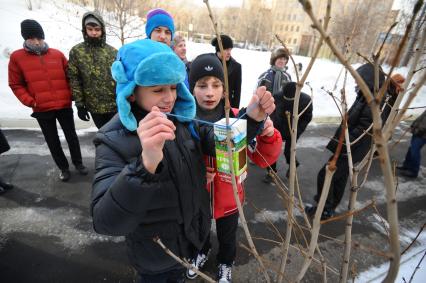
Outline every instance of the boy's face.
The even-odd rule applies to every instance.
[[[164,43],[168,45],[169,47],[171,44],[172,34],[170,30],[166,27],[160,26],[154,29],[151,34],[150,39],[155,41]]]
[[[174,46],[174,51],[178,56],[181,60],[187,59],[186,58],[186,44],[184,40],[183,40],[178,44]]]
[[[89,24],[85,26],[86,30],[86,33],[89,37],[94,38],[100,38],[102,35],[102,28],[100,26],[96,25],[89,25]]]
[[[135,90],[134,96],[131,96],[131,102],[136,101],[137,105],[143,109],[149,112],[153,106],[157,106],[161,112],[166,113],[171,112],[174,106],[177,96],[176,85],[161,85],[157,86],[149,86],[151,87],[138,86]]]
[[[280,57],[275,60],[275,65],[276,67],[281,69],[285,67],[287,63],[287,59],[284,57]]]
[[[196,83],[194,89],[194,95],[196,99],[197,103],[202,109],[207,110],[213,110],[219,103],[222,98],[224,93],[223,84],[218,78],[209,76],[199,79]]]
[[[26,40],[29,45],[36,46],[42,46],[44,43],[44,39],[36,38],[30,38]]]

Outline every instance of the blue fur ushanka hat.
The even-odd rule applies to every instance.
[[[128,130],[133,131],[137,130],[137,123],[136,119],[132,113],[128,97],[133,94],[136,86],[147,86],[168,85],[177,84],[177,98],[174,106],[172,112],[178,116],[177,119],[181,122],[187,122],[194,118],[196,111],[195,100],[185,85],[184,82],[186,75],[185,65],[172,50],[171,48],[163,43],[156,42],[149,39],[143,39],[124,45],[119,49],[116,60],[113,64],[111,69],[113,79],[117,82],[116,89],[116,101],[120,119],[122,123]]]

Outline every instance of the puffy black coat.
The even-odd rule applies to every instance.
[[[227,62],[228,79],[229,91],[229,98],[230,104],[232,108],[237,108],[239,109],[241,95],[242,73],[242,69],[241,64],[237,62],[234,58],[231,57]]]
[[[279,130],[284,140],[288,141],[291,140],[291,135],[288,120],[286,114],[287,110],[290,114],[290,126],[292,123],[292,115],[293,111],[294,99],[296,88],[296,83],[290,82],[284,86],[283,93],[275,95],[274,96],[276,108],[274,112],[271,114],[271,118],[274,123],[274,127]],[[299,119],[298,123],[297,138],[304,132],[307,126],[312,119],[313,115],[313,106],[311,103],[307,109]],[[298,113],[301,113],[308,105],[311,101],[310,96],[302,92],[300,95]]]
[[[0,154],[8,151],[10,148],[9,144],[6,138],[0,128]]]
[[[213,131],[211,127],[202,129],[198,132],[203,145],[192,137],[188,124],[176,122],[175,141],[166,141],[163,152],[164,157],[155,174],[149,173],[144,167],[141,158],[141,146],[137,133],[126,130],[117,115],[98,132],[94,141],[96,148],[96,172],[93,183],[91,210],[95,230],[99,233],[109,235],[125,235],[130,261],[139,273],[148,274],[161,273],[181,267],[174,259],[165,253],[159,245],[152,241],[157,235],[172,252],[181,257],[192,257],[195,249],[200,250],[209,233],[211,219],[208,193],[206,189],[206,174],[201,152],[214,155]],[[139,121],[145,114],[134,114]]]
[[[371,110],[366,101],[361,91],[358,89],[356,99],[348,111],[348,132],[350,141],[352,142],[358,138],[369,128],[373,121]],[[357,71],[366,83],[370,90],[374,91],[374,69],[373,65],[367,63],[358,68]],[[359,154],[366,154],[371,146],[372,138],[370,134],[366,134],[361,139],[351,146],[351,152],[358,151]],[[383,99],[382,106],[387,101],[385,108],[383,109],[381,117],[383,122],[387,120],[391,109],[396,99],[397,94],[392,92],[388,92],[385,99]],[[342,128],[340,126],[336,131],[334,137],[327,145],[327,149],[334,153],[337,147],[340,134]],[[379,87],[381,87],[385,78],[382,72],[380,72],[379,79]],[[341,151],[346,153],[346,147],[344,146]]]
[[[412,123],[411,128],[413,135],[426,139],[426,111],[425,111]]]
[[[274,80],[275,78],[276,71],[271,67],[266,71],[259,76],[258,81],[258,86],[265,86],[268,91],[272,93],[270,94],[277,95],[281,95],[278,93],[273,93]],[[282,71],[282,73],[280,85],[281,85],[280,89],[283,89],[285,84],[289,82],[291,82],[291,77],[286,71]]]

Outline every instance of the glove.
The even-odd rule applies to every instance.
[[[79,107],[77,108],[78,110],[78,116],[81,120],[85,121],[89,121],[90,119],[90,117],[85,107]]]

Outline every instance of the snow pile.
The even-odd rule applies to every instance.
[[[40,22],[45,32],[46,40],[50,47],[60,49],[67,57],[71,47],[82,41],[81,28],[81,16],[91,8],[82,7],[62,0],[52,0],[40,1],[31,12],[27,8],[24,1],[3,0],[0,12],[0,25],[8,28],[3,30],[0,45],[0,103],[2,107],[0,114],[0,120],[13,119],[30,119],[31,109],[21,105],[15,97],[8,86],[7,77],[7,68],[10,52],[22,47],[23,40],[20,34],[20,22],[28,17]],[[338,90],[342,83],[343,77],[341,65],[325,59],[318,59],[313,67],[307,80],[313,89],[314,101],[314,117],[338,117],[339,113],[332,99],[322,88],[326,90],[334,90],[335,95],[340,97]],[[243,69],[241,106],[246,106],[249,101],[257,82],[258,76],[269,68],[270,52],[263,52],[234,48],[233,57],[242,64]],[[197,55],[209,52],[214,52],[214,48],[208,44],[188,42],[188,59],[193,60]],[[349,76],[346,86],[347,98],[349,105],[355,100],[354,90],[354,80]],[[426,106],[426,88],[424,86],[411,106]],[[294,56],[296,63],[302,63],[305,69],[308,64],[310,58],[299,56]],[[106,41],[117,48],[121,47],[118,38],[109,36]],[[140,34],[144,34],[144,27],[141,20],[132,22],[136,26],[140,26]],[[293,80],[297,80],[294,69],[290,62],[289,71]],[[406,75],[407,68],[400,68],[395,71]],[[312,95],[310,88],[305,86],[303,91]],[[421,113],[421,108],[410,112],[416,114]],[[113,19],[112,15],[106,15],[104,19]],[[338,78],[340,78],[336,90],[334,87]]]

